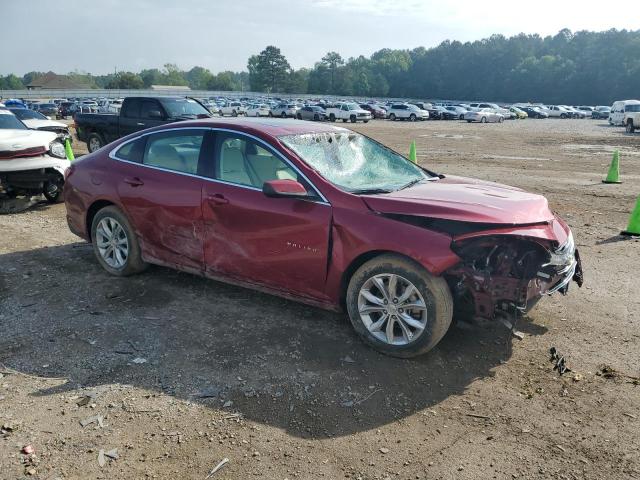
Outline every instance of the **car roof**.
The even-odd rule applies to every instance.
[[[270,118],[212,118],[179,122],[179,124],[170,124],[174,129],[179,125],[186,128],[192,126],[218,128],[230,128],[249,133],[257,132],[276,137],[287,135],[303,134],[308,133],[343,132],[348,130],[342,127],[327,124],[290,119]]]

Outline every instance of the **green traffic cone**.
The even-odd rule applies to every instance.
[[[69,141],[68,137],[65,141],[65,150],[66,156],[69,161],[74,161],[75,159],[70,143],[70,139]]]
[[[640,236],[640,196],[639,196],[636,203],[635,207],[632,212],[629,221],[628,225],[626,230],[621,232],[622,235],[633,236]]]
[[[412,162],[417,164],[416,144],[414,139],[410,146],[409,157],[409,158]]]
[[[611,184],[618,184],[623,183],[619,179],[619,151],[615,149],[612,160],[606,179],[601,182]]]

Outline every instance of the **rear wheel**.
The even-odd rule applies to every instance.
[[[296,117],[298,118],[296,119],[302,120],[302,115],[299,113],[297,113]]]
[[[335,114],[333,113],[332,112],[329,116],[329,120],[332,122],[335,122],[336,120]]]
[[[357,121],[357,119],[355,115],[351,115],[350,118],[351,123],[356,123]]]
[[[635,129],[634,125],[632,120],[629,120],[626,125],[626,127],[625,129],[627,133],[634,133]]]
[[[498,120],[499,123],[503,123],[504,121],[504,117],[499,117]]]
[[[391,121],[395,121],[396,119],[396,115],[393,113],[392,112],[389,116],[389,118]]]
[[[567,118],[566,114],[562,113],[560,116],[560,118],[565,119]]]
[[[415,122],[417,118],[415,114],[412,113],[409,118],[409,119],[411,122]]]
[[[480,121],[482,123],[486,123],[487,119],[486,121],[486,117],[482,117]]]
[[[102,267],[112,275],[121,276],[128,276],[141,272],[147,268],[148,264],[142,260],[139,244],[132,228],[128,220],[116,206],[110,206],[102,209],[96,214],[92,222],[91,235],[95,255]]]
[[[318,114],[314,114],[314,118],[313,116],[314,121],[319,121],[319,116]]]
[[[101,148],[106,144],[103,138],[100,134],[94,132],[90,134],[87,140],[87,146],[89,153],[93,153]]]
[[[238,115],[237,111],[235,110],[232,111],[232,116],[235,117],[239,116]]]
[[[424,268],[410,259],[392,254],[377,257],[361,266],[352,277],[349,283],[346,300],[349,317],[354,328],[364,341],[380,352],[397,357],[408,358],[425,353],[433,348],[443,337],[451,324],[453,309],[453,301],[446,281],[440,277],[434,277]]]
[[[282,113],[281,111],[281,116],[282,118],[286,118],[287,116],[286,112],[284,110]]]

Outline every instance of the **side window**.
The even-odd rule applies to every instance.
[[[115,156],[120,159],[138,163],[141,163],[143,158],[146,141],[146,137],[142,137],[137,140],[133,141],[127,143],[122,146],[116,151]]]
[[[122,116],[126,118],[140,118],[140,100],[134,98],[126,101],[123,107],[122,112]]]
[[[219,137],[217,147],[216,178],[223,181],[257,188],[261,189],[265,181],[280,179],[291,179],[300,181],[297,174],[289,165],[266,149],[263,145],[244,136],[230,134]]]
[[[160,106],[159,102],[151,100],[146,100],[142,102],[140,112],[140,118],[149,119],[155,119],[157,120],[163,118],[162,110]]]
[[[148,136],[143,158],[143,164],[153,166],[184,173],[194,174],[198,174],[198,164],[204,132],[203,130],[195,130],[181,129],[179,130],[160,133]]]

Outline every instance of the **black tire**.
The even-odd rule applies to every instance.
[[[94,132],[89,135],[86,142],[89,153],[93,153],[103,147],[106,143],[103,137],[99,133]]]
[[[103,208],[97,212],[93,219],[91,227],[91,237],[95,256],[102,267],[109,273],[116,276],[130,276],[141,272],[148,268],[148,264],[143,261],[138,241],[133,229],[125,215],[116,206],[109,206]],[[127,238],[129,250],[125,264],[120,268],[115,268],[107,264],[99,252],[96,240],[96,230],[100,221],[108,217],[114,219],[120,224]]]
[[[335,122],[336,120],[335,114],[333,113],[332,112],[329,116],[329,120],[332,122]]]
[[[43,194],[46,199],[49,203],[59,203],[63,201],[63,195],[64,177],[61,175],[57,175],[56,181],[50,181],[45,183],[43,189]]]
[[[273,117],[273,112],[269,111],[269,117]]]
[[[348,119],[342,119],[343,123],[347,123]]]
[[[482,117],[480,121],[480,123],[486,123],[487,119],[486,121],[486,117]]]
[[[460,114],[459,116],[459,120],[464,120],[464,114]]]
[[[349,317],[354,328],[360,337],[368,344],[380,352],[392,356],[403,358],[414,357],[425,353],[432,349],[442,338],[446,333],[451,323],[453,314],[453,301],[448,285],[443,278],[433,276],[422,266],[408,258],[393,254],[384,254],[369,261],[360,267],[350,279],[346,297],[346,303]],[[405,345],[393,345],[383,341],[371,334],[361,319],[358,309],[358,299],[360,290],[367,280],[377,275],[386,274],[396,274],[409,281],[418,289],[424,300],[427,310],[427,323],[425,327],[416,339]]]
[[[409,119],[411,122],[415,122],[417,118],[415,114],[411,113]]]
[[[504,117],[499,117],[498,123],[503,123],[504,121]]]
[[[629,120],[626,124],[625,129],[627,133],[631,133],[631,134],[635,132],[635,128],[632,120]]]
[[[298,120],[302,120],[302,116],[299,112],[298,114],[297,112],[296,117]]]
[[[467,120],[467,123],[472,123],[472,120]]]
[[[565,119],[567,118],[566,114],[562,113],[560,116],[561,119]]]
[[[389,118],[391,121],[395,121],[396,119],[396,115],[393,113],[392,112],[389,116]]]
[[[351,115],[350,118],[351,123],[356,123],[357,121],[357,117],[355,115]]]
[[[233,110],[232,113],[232,117],[237,117],[238,115],[237,111],[235,110]]]
[[[313,120],[315,121],[319,121],[320,119],[318,114],[314,114]]]
[[[370,121],[368,120],[363,120],[363,123],[367,123]]]
[[[281,113],[281,117],[283,118],[287,118],[287,115],[285,111],[282,111]]]

